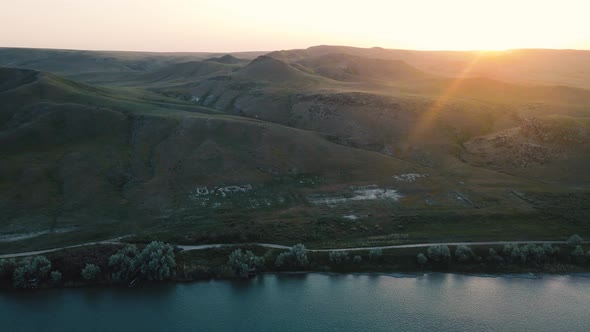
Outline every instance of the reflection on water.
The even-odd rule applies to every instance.
[[[571,276],[546,276],[540,279],[469,276],[454,274],[432,274],[413,278],[376,275],[285,274],[260,276],[246,281],[214,281],[148,286],[139,289],[109,288],[50,290],[30,292],[10,292],[0,294],[0,319],[3,331],[225,331],[243,330],[248,331],[389,331],[393,330],[414,331],[588,331],[590,326],[588,306],[590,302],[590,278]]]

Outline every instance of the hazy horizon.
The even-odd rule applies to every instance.
[[[296,5],[287,6],[268,0],[255,0],[248,2],[229,2],[176,0],[143,2],[136,0],[121,1],[107,0],[101,2],[58,0],[50,2],[38,0],[25,0],[5,5],[0,15],[0,47],[41,48],[87,50],[155,52],[219,52],[267,51],[283,49],[300,49],[315,45],[344,45],[358,47],[381,47],[391,49],[432,50],[498,50],[532,48],[590,50],[590,31],[587,27],[585,18],[589,5],[580,0],[566,0],[559,2],[522,0],[517,3],[505,0],[495,2],[459,0],[436,2],[423,0],[411,2],[368,0],[361,5],[328,1],[318,2],[303,0]]]

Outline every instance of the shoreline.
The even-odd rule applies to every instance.
[[[236,277],[232,278],[204,278],[187,280],[183,279],[175,279],[158,282],[150,281],[144,281],[138,284],[138,287],[127,287],[126,284],[116,283],[77,283],[69,285],[56,286],[52,287],[40,287],[32,289],[18,289],[4,285],[0,289],[0,293],[4,292],[21,293],[31,293],[55,290],[78,289],[126,289],[130,291],[139,290],[155,286],[184,284],[206,282],[229,282],[246,283],[259,277],[263,277],[267,275],[286,276],[294,276],[323,275],[333,277],[360,276],[377,277],[387,277],[395,279],[416,279],[439,275],[453,275],[476,278],[508,279],[542,280],[548,277],[571,277],[585,279],[590,279],[590,270],[586,272],[559,273],[541,272],[535,274],[529,273],[467,273],[452,271],[426,271],[421,273],[415,272],[410,272],[406,273],[402,272],[341,272],[319,271],[270,271],[260,273],[253,277],[245,279]]]

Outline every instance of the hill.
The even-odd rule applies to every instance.
[[[545,71],[541,66],[551,58],[536,50],[522,53],[534,62],[524,70],[508,55],[503,63],[517,79],[485,72],[450,75],[442,70],[450,62],[464,63],[476,55],[472,52],[428,52],[322,46],[307,49],[273,52],[245,62],[246,56],[215,54],[171,54],[36,50],[0,50],[0,60],[19,68],[0,68],[0,207],[4,214],[0,227],[0,251],[46,247],[131,234],[142,240],[155,238],[181,243],[264,241],[290,243],[358,245],[440,240],[551,239],[577,233],[586,235],[590,184],[587,171],[590,153],[585,143],[589,134],[590,92],[575,78],[565,85],[550,85],[567,77],[567,66],[560,63]],[[52,72],[20,68],[26,66],[50,68]],[[549,78],[542,83],[525,83],[542,76]],[[586,53],[573,52],[581,64]],[[110,54],[113,60],[95,61]]]

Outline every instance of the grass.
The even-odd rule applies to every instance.
[[[44,235],[29,241],[0,242],[0,252],[40,249],[132,234],[139,243],[158,238],[175,243],[199,243],[261,241],[288,244],[303,242],[315,247],[342,247],[405,242],[562,239],[576,232],[588,238],[587,151],[578,146],[557,145],[555,149],[568,149],[568,156],[535,168],[514,168],[471,162],[465,153],[485,153],[493,162],[501,150],[467,151],[466,146],[474,140],[517,128],[521,119],[532,114],[555,122],[561,130],[587,130],[589,91],[573,87],[534,87],[483,79],[469,79],[442,105],[439,98],[453,80],[420,76],[420,83],[406,64],[392,63],[391,71],[404,67],[404,77],[387,80],[359,55],[345,58],[379,79],[349,74],[344,82],[320,76],[323,63],[301,51],[296,57],[283,54],[286,63],[268,59],[249,65],[204,64],[186,56],[114,55],[114,67],[104,68],[104,78],[113,76],[112,69],[134,62],[126,84],[120,78],[108,84],[90,85],[42,72],[33,80],[7,86],[0,94],[4,107],[0,112],[0,207],[3,212],[0,233],[13,234],[73,227],[76,231]],[[345,196],[349,187],[366,185],[397,189],[404,197],[399,201],[358,201],[337,206],[313,205],[309,196]],[[191,199],[191,193],[201,185],[210,188],[248,184],[254,187],[249,193]],[[392,176],[408,173],[429,174],[427,178],[411,183],[396,182]],[[268,74],[278,68],[285,80],[270,84]],[[148,58],[154,60],[152,70],[135,65]],[[208,102],[191,103],[186,97],[197,96]],[[210,80],[219,68],[225,80]],[[59,53],[58,59],[71,59],[72,53]],[[512,191],[525,193],[530,199],[517,198]],[[83,64],[94,54],[83,54],[79,60]],[[348,215],[360,216],[356,222],[343,218]],[[78,75],[70,69],[56,72]],[[416,136],[418,124],[426,124]]]

